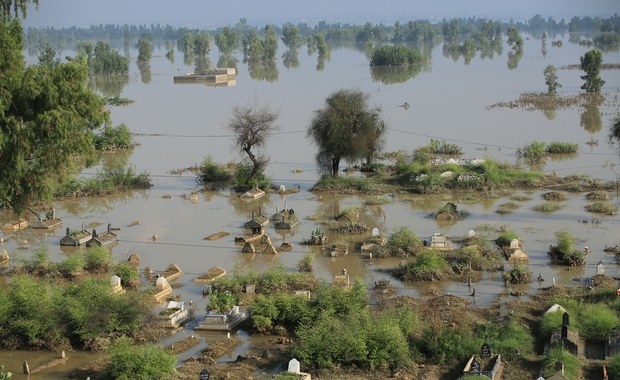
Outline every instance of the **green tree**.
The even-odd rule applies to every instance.
[[[586,82],[580,87],[587,92],[600,92],[602,87],[606,82],[600,78],[600,71],[602,63],[602,53],[598,50],[589,50],[584,56],[580,57],[581,66],[581,70],[585,71],[585,75],[580,77]]]
[[[288,23],[283,26],[282,31],[282,35],[281,39],[285,46],[290,49],[294,50],[298,49],[301,45],[302,41],[299,32],[299,28],[292,24]]]
[[[129,338],[121,337],[114,342],[109,348],[110,360],[107,370],[112,377],[119,380],[154,380],[167,378],[174,372],[176,361],[175,355],[168,353],[164,348],[152,344],[148,344],[141,346],[136,346]]]
[[[507,42],[512,48],[512,49],[516,51],[523,48],[523,39],[520,34],[516,27],[512,26],[507,30],[507,34],[508,38]]]
[[[77,62],[62,63],[52,67],[37,65],[26,67],[22,54],[22,28],[18,21],[0,21],[0,121],[0,201],[11,207],[16,214],[21,214],[32,202],[48,199],[54,182],[61,178],[69,164],[70,158],[78,154],[93,152],[91,140],[92,130],[103,124],[108,118],[103,99],[87,88],[88,68],[83,63]]]
[[[147,38],[143,37],[138,40],[138,62],[149,62],[151,58],[153,49],[153,46],[151,40]]]
[[[27,14],[27,8],[30,3],[34,4],[38,9],[38,0],[2,0],[0,3],[0,10],[2,19],[7,20],[11,18],[11,8],[13,8],[13,14],[15,18],[19,17],[20,12],[23,18],[25,18]]]
[[[264,32],[264,42],[263,40],[264,53],[263,60],[271,60],[275,59],[277,51],[278,45],[278,40],[275,31],[270,25],[266,25]]]
[[[551,65],[548,65],[545,69],[544,71],[545,83],[548,87],[548,92],[551,94],[555,94],[558,87],[563,87],[558,83],[558,79],[555,66]]]
[[[215,35],[215,43],[219,50],[221,54],[225,55],[229,55],[235,50],[238,44],[238,33],[233,29],[227,26],[222,29],[222,32]]]
[[[334,177],[338,175],[339,165],[341,160],[355,161],[365,157],[369,164],[381,147],[385,126],[380,117],[380,108],[369,109],[368,104],[368,95],[358,90],[341,90],[334,93],[327,98],[323,109],[317,110],[307,130],[307,134],[319,148],[315,157],[321,171]]]
[[[196,57],[206,57],[209,53],[211,49],[211,40],[210,36],[206,31],[201,33],[197,33],[194,38],[194,53]]]
[[[228,124],[228,129],[232,132],[235,137],[235,146],[247,154],[253,165],[251,176],[254,176],[262,172],[268,160],[265,156],[260,155],[256,155],[253,149],[258,148],[262,148],[266,143],[271,135],[277,128],[276,123],[280,113],[272,111],[268,106],[259,107],[255,106],[234,106],[232,116]]]

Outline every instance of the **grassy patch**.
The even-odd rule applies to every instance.
[[[551,192],[544,193],[542,196],[544,200],[557,202],[564,201],[568,200],[568,197],[564,193],[557,191],[549,191]]]
[[[546,152],[549,154],[556,154],[577,153],[579,145],[575,143],[571,143],[554,141],[550,143],[546,146]]]
[[[562,208],[564,206],[563,205],[557,202],[549,201],[547,201],[541,204],[537,205],[535,205],[532,209],[532,210],[540,213],[551,213],[556,211]]]
[[[609,193],[608,193],[604,191],[594,191],[589,193],[585,195],[586,200],[591,201],[606,201],[610,199]]]
[[[567,351],[563,350],[560,348],[555,348],[550,350],[547,356],[544,361],[544,377],[546,378],[551,376],[556,373],[555,368],[555,364],[558,360],[564,364],[564,375],[570,379],[578,379],[580,372],[580,362],[578,358],[572,355]]]
[[[611,203],[604,201],[595,201],[585,206],[585,209],[589,212],[609,215],[616,212],[617,210],[617,206]]]
[[[507,202],[499,205],[495,212],[501,214],[507,214],[511,213],[515,210],[520,206],[518,203],[514,202]]]

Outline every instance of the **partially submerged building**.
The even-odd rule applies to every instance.
[[[246,222],[243,226],[245,235],[248,236],[260,236],[265,234],[265,228],[269,223],[269,219],[261,214],[260,208],[257,216],[253,211],[252,214],[252,219]]]
[[[87,243],[92,237],[92,233],[87,230],[82,226],[81,230],[75,231],[71,231],[67,226],[66,230],[66,234],[60,241],[60,246],[79,246]]]
[[[286,209],[286,202],[284,209],[279,211],[276,205],[276,213],[271,216],[270,220],[274,225],[276,229],[289,230],[296,227],[300,223],[299,219],[295,213],[293,209]]]
[[[425,247],[435,250],[451,250],[451,244],[448,238],[442,234],[437,232],[432,235],[429,240],[424,240],[423,242]]]
[[[91,239],[86,242],[86,247],[90,247],[94,246],[103,247],[113,244],[119,240],[118,235],[112,231],[111,224],[108,224],[106,232],[102,234],[98,234],[94,228],[93,230]]]

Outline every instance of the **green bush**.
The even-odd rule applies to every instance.
[[[451,365],[459,363],[465,358],[471,356],[471,354],[480,350],[480,345],[478,340],[473,337],[471,330],[467,328],[457,329],[453,329],[444,325],[430,326],[425,329],[421,341],[421,351],[432,363]]]
[[[226,290],[222,291],[218,290],[210,291],[209,298],[209,302],[206,309],[216,311],[220,313],[223,313],[231,309],[238,301],[238,297],[230,291]]]
[[[501,248],[507,246],[509,246],[511,241],[514,239],[518,239],[518,236],[516,232],[511,230],[506,230],[501,233],[499,237],[495,240],[496,245]]]
[[[237,192],[244,192],[254,188],[259,188],[264,189],[268,188],[270,182],[263,172],[253,173],[253,164],[242,162],[237,164],[233,177],[232,184],[233,189]]]
[[[617,211],[617,207],[615,204],[605,201],[595,201],[585,206],[585,209],[589,212],[610,215]]]
[[[128,287],[133,289],[137,289],[140,284],[140,273],[137,267],[127,262],[123,262],[116,265],[114,269],[114,274],[121,278],[121,283],[123,287]]]
[[[568,200],[568,197],[564,193],[557,191],[549,191],[551,192],[547,192],[542,195],[543,199],[547,201],[552,201],[557,202],[564,201]]]
[[[573,248],[574,238],[567,230],[559,230],[555,234],[558,243],[554,246],[552,245],[548,254],[553,260],[570,266],[584,265],[586,255],[585,253]]]
[[[616,379],[620,378],[620,354],[616,354],[608,361],[608,365],[607,367],[609,371],[609,373],[612,377],[612,379]]]
[[[229,169],[227,165],[223,165],[216,163],[210,155],[204,159],[199,168],[199,178],[202,183],[227,182],[232,178],[232,174]]]
[[[401,226],[394,232],[389,237],[386,245],[386,249],[389,255],[394,256],[407,256],[416,254],[422,248],[422,242],[414,232],[410,231],[407,227]]]
[[[417,48],[400,45],[383,45],[376,48],[371,52],[370,63],[371,66],[398,66],[419,65],[424,63],[426,59],[423,55]]]
[[[559,154],[576,153],[580,144],[563,142],[553,141],[547,145],[545,149],[547,154]]]
[[[401,278],[406,281],[430,281],[442,279],[449,268],[448,262],[443,258],[439,252],[428,250],[420,252],[414,260],[409,262],[399,269],[399,273]]]
[[[165,379],[174,372],[176,363],[176,356],[168,352],[163,348],[152,344],[148,344],[141,346],[136,346],[129,338],[121,337],[112,344],[109,349],[110,361],[106,371],[114,378],[120,380],[148,380]]]
[[[510,201],[512,202],[506,202],[499,205],[495,212],[499,214],[508,214],[519,208],[520,206],[518,203],[514,202]]]
[[[103,273],[108,271],[113,262],[113,258],[111,252],[107,249],[103,247],[94,246],[86,249],[84,256],[84,268],[88,271],[92,273]]]
[[[547,201],[543,203],[533,206],[531,210],[542,213],[551,213],[556,211],[562,208],[563,206],[562,204],[557,202],[551,201]]]
[[[67,278],[72,278],[79,274],[84,268],[85,264],[85,260],[82,254],[78,253],[73,254],[57,264],[57,269],[61,274],[63,276]]]
[[[580,307],[579,312],[579,334],[584,338],[599,341],[605,341],[610,331],[618,327],[620,322],[616,313],[603,304],[588,304]]]
[[[455,144],[448,143],[444,140],[441,141],[437,140],[431,139],[431,142],[429,146],[430,151],[435,154],[456,155],[462,155],[462,148]]]
[[[523,160],[530,165],[535,165],[544,163],[546,154],[547,154],[546,150],[545,143],[537,141],[533,141],[533,142],[521,148],[517,149],[516,153],[517,157]]]
[[[116,127],[104,128],[100,135],[93,135],[93,142],[95,149],[100,150],[125,149],[133,147],[132,134],[128,127],[124,124],[121,124]]]

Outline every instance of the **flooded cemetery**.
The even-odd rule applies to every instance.
[[[489,57],[451,57],[438,42],[430,48],[430,65],[409,80],[393,83],[370,70],[365,50],[348,47],[334,48],[322,67],[303,47],[298,54],[298,66],[287,67],[279,57],[271,75],[257,78],[239,56],[234,78],[226,71],[220,85],[211,85],[215,78],[186,78],[195,68],[180,58],[168,60],[164,46],[155,46],[148,75],[131,60],[129,81],[120,94],[135,103],[109,109],[114,124],[125,123],[134,135],[135,148],[127,152],[104,153],[100,165],[82,170],[82,177],[92,177],[105,166],[132,166],[137,173],[147,171],[154,186],[149,189],[97,197],[68,198],[53,201],[54,213],[44,220],[17,220],[8,209],[0,209],[0,265],[10,268],[22,260],[31,260],[39,247],[46,246],[52,261],[60,261],[91,246],[111,250],[115,260],[137,266],[141,275],[135,288],[152,292],[154,314],[167,329],[160,342],[176,352],[180,364],[214,343],[212,362],[234,362],[238,356],[249,357],[270,344],[272,337],[247,330],[248,305],[235,306],[229,314],[206,313],[213,282],[236,274],[279,269],[294,273],[309,254],[313,273],[320,280],[347,288],[360,279],[370,294],[385,289],[394,301],[405,295],[429,303],[429,310],[450,314],[452,306],[430,304],[438,296],[453,300],[454,310],[492,308],[505,316],[549,286],[592,287],[597,275],[605,275],[618,288],[617,256],[620,243],[620,219],[617,212],[588,212],[597,194],[614,211],[620,204],[617,184],[620,174],[618,149],[609,143],[609,127],[619,111],[620,79],[617,67],[600,71],[605,83],[599,101],[571,100],[580,93],[582,71],[573,67],[589,48],[569,41],[569,34],[557,34],[551,39],[564,42],[542,53],[540,36],[524,35],[524,53],[515,66],[507,50]],[[327,97],[338,89],[357,89],[369,94],[369,103],[380,108],[387,128],[383,151],[409,153],[436,140],[460,146],[461,155],[433,157],[456,166],[487,159],[517,164],[517,151],[533,141],[563,141],[579,145],[577,153],[551,157],[535,170],[558,178],[547,186],[470,192],[456,191],[422,194],[393,187],[373,194],[310,191],[320,178],[315,161],[316,149],[306,132],[315,110],[322,108]],[[227,127],[234,106],[264,104],[279,112],[278,126],[263,150],[270,159],[265,171],[272,185],[256,193],[240,194],[226,188],[212,189],[199,184],[195,173],[184,169],[198,165],[208,156],[221,163],[244,159]],[[393,234],[404,227],[416,234],[427,248],[460,262],[450,274],[433,273],[423,278],[406,278],[397,274],[410,256],[384,257],[377,253]],[[59,357],[56,352],[0,351],[0,362],[14,373],[13,379],[58,378],[97,358],[96,352],[70,351],[67,363],[23,376],[22,363],[27,359],[31,370]],[[549,259],[559,230],[575,236],[575,248],[586,254],[584,265],[562,265]],[[493,256],[480,263],[458,261],[453,251],[475,246],[476,239],[495,240],[507,231],[512,233],[503,247],[493,246]],[[463,374],[488,371],[494,379],[501,360],[487,345],[475,356],[464,358]],[[562,87],[557,91],[567,103],[544,105],[545,100],[528,94],[546,92],[543,69],[554,64]],[[575,354],[591,347],[574,335],[567,319],[550,340],[562,340]],[[135,292],[120,277],[104,274],[114,292]],[[613,51],[603,53],[603,63],[620,63],[620,53]],[[349,170],[343,161],[339,176],[364,177],[359,171]],[[299,369],[299,363],[286,360],[278,370]],[[0,275],[0,288],[8,288],[9,275]],[[229,332],[231,347],[217,348]],[[25,52],[27,62],[36,62],[36,55]],[[254,285],[248,283],[243,293],[255,293]],[[617,183],[598,191],[596,184]],[[310,291],[299,289],[300,297],[311,296]],[[76,52],[63,50],[59,56],[70,56]],[[216,48],[209,60],[219,61]],[[286,55],[281,46],[277,57]]]

